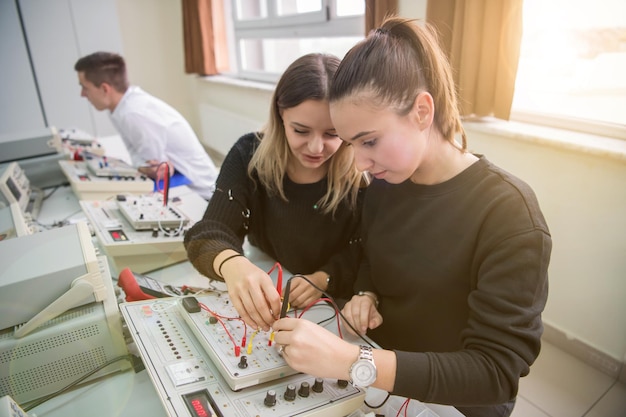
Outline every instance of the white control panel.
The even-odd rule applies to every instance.
[[[181,298],[168,298],[120,304],[120,309],[153,383],[169,416],[216,416],[227,417],[346,416],[362,406],[366,392],[343,381],[328,379],[317,379],[309,375],[290,372],[287,376],[238,390],[233,390],[217,368],[205,347],[188,325],[188,320],[184,319],[185,310],[180,308]],[[246,350],[248,368],[256,368],[255,362],[262,357],[273,358],[278,369],[284,367],[284,363],[278,355],[268,353],[273,347],[262,348],[252,341],[254,347],[249,355]],[[218,301],[218,305],[211,304],[218,296],[207,296],[210,298],[198,297],[200,301],[207,302],[217,309],[223,300]],[[222,345],[221,336],[216,335],[216,343]],[[263,339],[263,335],[257,334],[259,345]],[[205,324],[213,328],[216,324]],[[328,328],[337,325],[329,323]],[[248,329],[250,341],[252,332]],[[329,315],[328,309],[322,314]]]
[[[135,170],[130,175],[118,176],[114,175],[108,176],[99,176],[93,173],[88,167],[88,162],[84,161],[77,161],[61,160],[59,163],[64,174],[70,183],[72,190],[80,200],[101,200],[113,197],[119,194],[144,194],[152,192],[155,183],[152,180]]]
[[[116,200],[120,211],[135,230],[162,230],[165,234],[165,229],[170,229],[169,234],[176,234],[184,229],[189,223],[189,218],[173,205],[165,204],[161,195],[156,194],[145,196],[124,196]]]
[[[138,174],[138,170],[120,159],[104,156],[92,157],[85,160],[85,162],[90,172],[99,177],[117,178],[124,177],[129,177],[133,178]]]
[[[208,202],[184,185],[170,189],[168,205],[163,207],[162,196],[156,192],[139,196],[125,195],[120,196],[121,202],[118,198],[107,200],[80,200],[79,204],[85,214],[100,245],[113,261],[118,272],[127,267],[135,272],[144,273],[186,260],[187,256],[183,244],[184,235],[193,224],[202,218]],[[129,208],[128,205],[142,207],[148,206],[153,207],[154,211],[141,211]],[[149,228],[144,227],[148,222],[152,226]],[[139,218],[143,212],[143,219]]]
[[[203,308],[199,308],[197,312],[190,312],[186,310],[182,300],[179,306],[182,316],[219,371],[226,382],[232,390],[237,390],[297,373],[289,367],[273,345],[271,338],[271,333],[262,331],[258,332],[248,332],[242,320],[232,319],[239,316],[226,294],[212,293],[198,298]],[[334,311],[332,307],[326,307],[322,314],[329,318],[334,317]],[[322,319],[317,311],[312,311],[312,316]]]

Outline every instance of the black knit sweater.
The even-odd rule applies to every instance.
[[[355,285],[355,290],[372,290],[379,295],[383,325],[367,334],[385,348],[395,350],[398,360],[394,393],[427,402],[455,405],[467,416],[508,416],[506,403],[516,397],[519,378],[527,374],[540,349],[540,339],[543,328],[541,318],[548,294],[547,270],[551,251],[551,236],[534,194],[528,185],[480,157],[479,161],[449,181],[431,186],[417,185],[408,181],[396,186],[377,179],[369,186],[363,209],[363,232],[364,262]]]
[[[277,194],[269,194],[257,178],[251,179],[247,173],[248,165],[259,142],[254,133],[250,133],[240,138],[230,150],[223,163],[216,184],[216,190],[201,221],[197,223],[187,232],[184,242],[189,260],[200,273],[214,279],[220,279],[213,269],[213,262],[218,253],[226,249],[232,249],[241,253],[245,236],[254,245],[280,263],[282,267],[294,274],[308,274],[322,270],[332,276],[328,292],[335,297],[348,297],[353,293],[352,286],[356,276],[360,253],[358,238],[359,216],[363,192],[360,192],[358,208],[352,211],[343,203],[334,214],[323,214],[315,205],[327,190],[327,178],[313,184],[297,184],[285,177],[284,189],[288,202],[284,201]]]

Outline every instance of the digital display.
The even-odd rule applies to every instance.
[[[111,237],[115,242],[125,241],[129,240],[128,239],[123,230],[119,229],[115,229],[117,230],[110,230],[109,233]]]
[[[214,403],[207,390],[203,390],[183,395],[182,397],[189,410],[193,417],[223,417],[222,413],[217,410],[214,415]]]
[[[7,186],[16,200],[20,201],[21,194],[22,195],[20,191],[13,181],[11,177],[8,177],[6,182]]]

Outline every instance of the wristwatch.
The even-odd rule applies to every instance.
[[[350,382],[353,386],[365,388],[374,383],[377,377],[377,369],[373,359],[373,354],[371,346],[361,345],[358,359],[351,365],[349,373],[350,375]]]

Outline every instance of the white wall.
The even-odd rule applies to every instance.
[[[73,66],[79,57],[98,50],[120,51],[121,45],[115,0],[0,0],[0,51],[6,63],[0,70],[0,76],[7,81],[0,102],[0,132],[25,137],[30,133],[46,126],[61,128],[75,127],[97,135],[110,135],[115,131],[106,113],[95,110],[80,94],[80,88]]]
[[[544,321],[573,339],[577,339],[621,361],[626,353],[626,188],[623,183],[626,178],[626,153],[620,157],[548,145],[535,136],[521,134],[523,127],[511,133],[486,128],[477,123],[466,124],[469,146],[472,151],[485,154],[490,160],[529,183],[536,193],[552,235],[553,248],[549,271],[550,286],[548,303],[544,313]]]
[[[195,96],[193,92],[196,76],[185,74],[184,57],[184,45],[182,27],[182,0],[116,0],[123,45],[124,56],[126,60],[131,83],[160,98],[178,110],[190,123],[198,135],[201,133]]]
[[[546,145],[532,138],[506,133],[507,129],[489,131],[474,125],[468,125],[470,149],[484,154],[492,161],[527,181],[536,192],[552,233],[554,245],[550,269],[550,295],[544,318],[546,323],[562,331],[570,338],[580,340],[620,362],[626,354],[626,192],[626,160]],[[261,125],[267,118],[271,89],[210,82],[184,74],[182,52],[182,22],[180,1],[117,0],[125,53],[131,67],[134,80],[155,94],[176,105],[183,114],[191,120],[205,142],[224,153],[242,132]],[[400,0],[400,13],[407,17],[423,17],[425,1]]]

